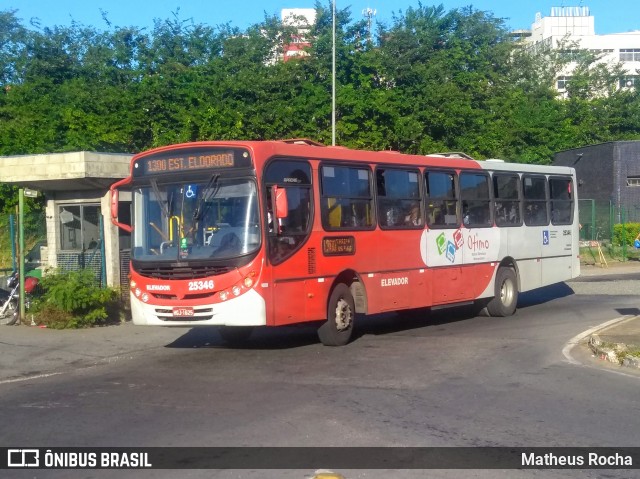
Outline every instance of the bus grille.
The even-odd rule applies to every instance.
[[[142,276],[150,278],[171,280],[172,279],[191,279],[202,278],[226,273],[235,268],[227,266],[222,267],[208,266],[194,266],[184,267],[160,266],[158,267],[148,267],[136,268],[137,272]]]

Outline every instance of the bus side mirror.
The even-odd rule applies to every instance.
[[[276,219],[282,219],[288,217],[288,202],[286,193],[286,189],[274,185],[272,188],[272,198],[275,198],[275,203]]]
[[[112,187],[110,190],[111,196],[111,220],[113,224],[127,232],[131,233],[133,228],[129,225],[123,224],[118,221],[119,198],[119,194],[117,188]]]

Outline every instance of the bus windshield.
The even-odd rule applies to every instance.
[[[217,260],[235,257],[253,252],[258,249],[261,239],[256,185],[254,180],[221,178],[218,173],[199,182],[160,184],[153,178],[148,186],[133,188],[134,225],[132,258],[138,261],[165,261]]]

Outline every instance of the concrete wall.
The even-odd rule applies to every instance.
[[[93,178],[98,179],[105,178],[114,179],[125,178],[128,174],[131,155],[121,154],[100,153],[83,151],[79,152],[33,155],[26,155],[2,157],[0,163],[0,177],[4,183],[16,183],[67,180]]]
[[[633,222],[640,221],[640,186],[626,184],[629,177],[640,178],[640,141],[620,141],[614,143],[614,155],[616,167],[613,174],[618,178],[619,204],[626,206],[626,219]]]
[[[61,225],[59,215],[59,205],[95,204],[100,205],[103,222],[105,241],[106,278],[109,286],[120,286],[119,231],[110,221],[110,203],[109,186],[117,180],[128,176],[132,155],[81,151],[77,152],[35,155],[27,155],[0,157],[0,178],[2,182],[39,190],[44,193],[46,200],[47,250],[47,262],[49,267],[58,267],[58,256],[60,252],[60,239]]]
[[[583,199],[593,199],[607,201],[612,200],[616,184],[614,172],[614,144],[613,142],[583,147],[564,151],[554,154],[553,165],[575,167],[578,184],[578,198]]]

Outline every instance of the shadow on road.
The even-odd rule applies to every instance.
[[[255,350],[276,350],[303,347],[319,343],[317,329],[323,322],[311,322],[303,325],[275,327],[256,327],[249,339],[243,342],[232,344],[225,342],[215,326],[193,328],[165,347],[187,349],[206,348],[240,349]],[[477,311],[469,307],[456,307],[443,310],[432,311],[428,309],[402,311],[395,313],[385,313],[368,316],[362,315],[357,315],[352,341],[356,341],[366,335],[383,335],[471,319],[476,316]]]
[[[525,308],[541,304],[575,294],[573,290],[568,284],[563,282],[544,287],[531,291],[519,294],[518,308]]]
[[[318,326],[311,323],[298,326],[285,326],[273,328],[267,327],[256,327],[249,339],[237,344],[230,344],[224,341],[218,331],[218,327],[212,326],[193,328],[165,347],[170,348],[219,348],[230,349],[271,350],[295,348],[318,343],[318,338],[316,332]]]
[[[193,328],[171,343],[166,345],[167,348],[213,348],[259,350],[274,350],[295,348],[318,344],[317,329],[322,322],[312,322],[300,325],[276,327],[256,327],[248,340],[232,344],[225,342],[215,326]],[[352,341],[356,341],[366,335],[383,335],[468,320],[483,314],[479,312],[477,306],[460,306],[445,309],[431,310],[427,308],[416,310],[406,310],[390,313],[385,313],[368,316],[358,315]],[[525,308],[541,304],[574,294],[573,290],[565,283],[559,283],[519,295],[518,308]]]

